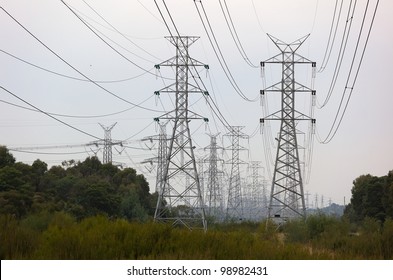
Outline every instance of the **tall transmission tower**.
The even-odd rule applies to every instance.
[[[104,130],[104,141],[103,160],[103,164],[112,163],[112,147],[114,144],[112,141],[111,135],[111,131],[113,128],[117,123],[117,122],[107,127],[101,124],[100,125]]]
[[[158,95],[163,92],[170,93],[174,93],[176,102],[174,110],[163,115],[155,120],[166,119],[173,121],[173,129],[172,134],[168,140],[169,142],[168,151],[166,161],[154,218],[157,221],[169,223],[175,226],[182,225],[190,229],[200,229],[207,230],[207,226],[205,214],[205,206],[203,202],[201,188],[196,163],[190,130],[189,126],[189,122],[194,119],[199,119],[208,120],[189,110],[188,106],[189,94],[194,93],[199,93],[208,94],[196,86],[191,84],[188,77],[195,74],[190,73],[197,67],[203,67],[208,68],[208,66],[194,59],[189,56],[189,47],[200,37],[180,36],[176,37],[166,37],[176,48],[176,55],[172,58],[154,66],[158,69],[163,66],[168,66],[176,69],[176,79],[174,83],[154,93]]]
[[[315,72],[316,63],[309,60],[295,53],[308,37],[308,35],[292,43],[288,44],[270,35],[268,35],[273,42],[281,52],[281,53],[261,63],[262,69],[267,63],[276,64],[281,64],[282,68],[282,77],[281,81],[261,91],[261,95],[267,92],[277,92],[281,93],[281,109],[274,113],[261,119],[261,123],[267,120],[277,120],[281,121],[277,149],[273,178],[268,211],[268,218],[280,224],[291,218],[299,217],[306,218],[306,210],[304,196],[303,181],[299,156],[297,135],[298,131],[296,126],[300,120],[309,120],[314,125],[316,120],[300,112],[295,109],[295,101],[297,93],[304,92],[311,92],[315,97],[315,91],[295,81],[295,64],[311,64]]]
[[[210,145],[205,148],[205,150],[210,150],[209,154],[208,163],[208,176],[207,195],[205,201],[207,205],[208,209],[208,215],[213,217],[219,221],[223,219],[223,199],[221,190],[220,179],[222,172],[218,168],[218,162],[223,161],[217,157],[217,150],[222,148],[217,145],[217,138],[218,134],[215,135],[210,135]]]
[[[240,150],[245,150],[245,148],[240,146],[240,139],[248,139],[248,135],[244,134],[241,130],[245,127],[239,126],[230,126],[229,129],[231,131],[224,135],[225,136],[231,137],[231,141],[232,143],[230,147],[226,148],[228,150],[232,150],[232,155],[229,163],[231,164],[231,171],[229,180],[228,197],[226,217],[228,219],[233,219],[242,220],[244,217],[243,208],[242,193],[240,171],[240,164],[245,162],[240,160]]]

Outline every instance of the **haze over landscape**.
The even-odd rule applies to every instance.
[[[153,1],[65,1],[69,8],[60,1],[1,1],[1,73],[1,144],[11,148],[23,148],[24,152],[12,150],[17,160],[31,164],[37,157],[51,165],[58,165],[65,160],[83,160],[97,152],[97,157],[102,158],[102,149],[87,144],[103,138],[104,132],[99,123],[108,126],[117,123],[112,132],[112,139],[128,142],[123,147],[117,146],[113,148],[113,161],[135,169],[149,180],[151,192],[155,186],[154,166],[140,163],[156,155],[155,146],[141,139],[158,133],[157,126],[153,119],[173,109],[173,96],[163,94],[158,98],[153,93],[169,84],[175,73],[169,69],[154,70],[154,65],[174,56],[175,49],[164,37],[170,35]],[[386,31],[386,27],[391,25],[393,5],[389,0],[380,3],[357,79],[341,124],[333,139],[327,144],[318,143],[328,135],[344,92],[344,102],[339,114],[339,119],[351,91],[346,87],[351,87],[361,56],[377,1],[369,1],[362,34],[360,29],[368,1],[358,1],[351,17],[350,1],[343,1],[341,15],[330,59],[324,71],[316,74],[315,87],[319,106],[326,99],[339,60],[338,56],[347,22],[352,24],[338,78],[328,103],[323,109],[315,109],[316,129],[312,160],[305,163],[312,169],[305,188],[313,201],[316,195],[341,205],[351,197],[352,180],[363,174],[386,175],[393,165],[393,127],[391,123],[393,97],[385,87],[391,76],[393,38]],[[232,125],[245,126],[244,132],[253,137],[241,144],[249,150],[240,154],[244,161],[261,161],[266,179],[270,182],[273,166],[268,157],[275,157],[274,147],[263,140],[264,134],[260,134],[259,119],[264,116],[259,100],[259,90],[280,80],[280,68],[266,67],[264,81],[258,63],[278,54],[278,50],[265,34],[268,33],[286,42],[292,42],[305,35],[311,34],[298,53],[317,63],[317,68],[321,71],[336,3],[339,8],[342,1],[226,1],[239,39],[250,63],[258,67],[250,67],[239,53],[227,25],[218,1],[203,1],[202,3],[231,74],[244,95],[257,102],[248,102],[236,92],[226,77],[214,52],[198,13],[201,8],[199,1],[172,1],[165,1],[180,34],[201,37],[189,50],[192,57],[209,65],[209,70],[201,70],[200,76],[226,120]],[[219,133],[220,146],[228,147],[231,141],[223,136],[227,131],[201,96],[190,96],[191,110],[209,119],[209,125],[194,119],[191,126],[197,157],[201,158],[207,153],[203,150],[209,143],[208,133]],[[311,69],[300,67],[296,75],[301,82],[311,87]],[[308,97],[299,97],[298,110],[308,112]],[[279,107],[279,99],[269,95],[270,112]],[[27,105],[21,99],[54,116],[63,123],[55,120]],[[359,34],[361,38],[353,70],[351,64]],[[75,71],[70,64],[91,79],[99,82],[97,87]],[[278,130],[278,124],[271,123],[273,139]],[[170,19],[163,5],[157,1],[169,24]],[[149,109],[136,108],[125,100]],[[226,161],[231,153],[227,152],[221,155]],[[65,78],[47,70],[78,79]],[[111,47],[98,38],[97,34],[106,40]],[[120,99],[115,97],[100,87],[118,95]],[[243,169],[242,176],[247,177],[247,170]],[[350,83],[345,84],[350,72]],[[175,28],[170,24],[171,31],[175,33]],[[29,30],[36,38],[22,28]]]

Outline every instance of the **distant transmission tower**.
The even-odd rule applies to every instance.
[[[218,170],[218,162],[223,161],[217,157],[217,150],[222,148],[217,145],[217,135],[210,135],[210,145],[204,148],[206,150],[210,150],[208,161],[208,176],[207,195],[205,201],[207,205],[208,209],[208,215],[213,217],[219,221],[223,219],[223,205],[221,188],[220,181],[221,176],[223,172]]]
[[[166,164],[167,154],[167,141],[166,127],[167,123],[159,123],[159,135],[152,136],[142,139],[142,141],[147,140],[153,141],[154,140],[158,141],[157,157],[151,158],[148,159],[143,161],[142,163],[149,163],[153,164],[153,162],[157,163],[157,167],[156,182],[155,190],[157,193],[161,193],[160,189],[162,185],[162,181],[164,180],[164,172]]]
[[[189,122],[193,119],[206,119],[189,110],[188,103],[190,93],[199,93],[204,92],[199,88],[191,84],[189,78],[192,73],[189,73],[196,67],[202,66],[208,69],[208,66],[190,57],[188,49],[199,37],[180,36],[178,37],[168,37],[168,39],[176,48],[176,56],[155,66],[158,70],[161,66],[168,66],[176,69],[176,79],[175,83],[160,90],[155,92],[155,94],[160,94],[160,92],[175,93],[175,109],[156,119],[157,122],[161,119],[170,119],[173,123],[173,129],[172,134],[169,139],[169,143],[165,166],[155,213],[154,217],[155,221],[170,223],[175,226],[182,225],[190,229],[200,229],[207,230],[207,225],[205,215],[205,211],[197,168],[189,125]]]
[[[245,162],[241,161],[239,156],[240,150],[245,150],[245,148],[241,147],[239,143],[240,139],[248,139],[248,136],[241,131],[245,127],[239,126],[230,126],[229,128],[230,132],[224,135],[231,137],[231,141],[232,143],[230,147],[226,148],[228,150],[232,150],[232,156],[230,161],[231,167],[231,171],[229,179],[227,210],[226,215],[227,219],[231,219],[242,220],[244,217],[242,195],[241,181],[240,172],[240,164]]]
[[[166,164],[167,154],[167,141],[166,126],[166,122],[165,124],[161,124],[159,125],[160,129],[159,134],[158,157],[157,173],[156,178],[156,192],[161,193],[161,189],[160,189],[163,184],[164,178],[164,172]]]
[[[114,144],[113,142],[112,144],[111,131],[113,128],[117,123],[115,123],[110,126],[106,127],[104,125],[100,124],[100,125],[104,130],[104,141],[103,160],[103,164],[112,163],[112,147]]]
[[[264,189],[263,183],[261,179],[261,174],[260,176],[259,170],[262,169],[261,164],[261,162],[256,161],[252,161],[251,163],[252,177],[252,181],[250,193],[251,197],[250,198],[250,219],[253,220],[258,220],[262,218],[263,208],[262,210],[263,205],[263,201]]]
[[[295,64],[311,64],[314,72],[317,64],[295,53],[298,49],[308,37],[308,35],[292,43],[288,44],[270,35],[267,35],[279,49],[281,53],[261,63],[262,68],[266,63],[278,64],[282,64],[282,80],[279,82],[261,91],[261,95],[267,92],[277,92],[281,93],[281,109],[274,113],[260,120],[262,124],[266,120],[277,120],[281,121],[280,129],[278,139],[277,151],[272,184],[268,212],[268,218],[273,219],[279,224],[289,219],[297,217],[306,218],[306,210],[304,196],[303,182],[299,157],[297,134],[298,132],[296,126],[300,120],[310,120],[313,125],[315,120],[296,110],[295,107],[295,99],[298,92],[310,92],[315,96],[315,91],[295,81]]]

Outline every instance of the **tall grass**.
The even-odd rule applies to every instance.
[[[383,226],[371,220],[365,223],[358,234],[349,235],[350,226],[347,222],[325,217],[314,217],[307,221],[291,221],[278,233],[274,224],[266,227],[266,223],[251,223],[212,225],[207,232],[186,230],[181,228],[173,228],[167,225],[155,223],[133,223],[120,219],[111,220],[103,216],[92,217],[77,221],[69,215],[62,213],[53,214],[44,213],[19,220],[11,216],[0,216],[0,258],[5,259],[391,259],[393,250],[393,221],[387,220]]]

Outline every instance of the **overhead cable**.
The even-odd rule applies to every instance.
[[[220,7],[226,22],[228,28],[231,34],[231,36],[240,54],[243,59],[250,67],[255,68],[259,68],[259,66],[258,65],[254,65],[250,60],[247,55],[240,40],[231,16],[229,9],[225,0],[223,0],[226,12],[227,13],[225,13],[221,0],[219,0]]]
[[[134,103],[119,96],[100,85],[79,70],[68,62],[58,54],[54,51],[42,41],[23,25],[14,17],[7,11],[2,7],[0,7],[4,12],[22,28],[31,36],[36,40],[48,50],[63,62],[75,71],[95,85],[106,92],[120,100],[127,103],[139,108],[142,109],[155,112],[163,112],[158,110],[148,108]]]
[[[330,143],[335,136],[341,125],[342,121],[344,117],[349,103],[357,80],[364,57],[365,53],[369,40],[372,28],[375,20],[376,14],[379,4],[379,0],[376,3],[372,18],[365,43],[362,52],[356,72],[353,80],[351,86],[349,83],[353,67],[362,33],[364,26],[365,21],[367,14],[369,4],[369,0],[368,0],[365,10],[362,23],[357,42],[351,65],[350,71],[347,78],[347,82],[343,92],[339,107],[335,116],[335,118],[328,134],[322,141],[319,135],[319,143],[326,144]],[[348,97],[343,110],[342,111],[340,118],[339,117],[340,113],[344,100],[345,95],[348,89],[349,91]],[[337,124],[338,117],[339,120]]]
[[[91,134],[87,132],[73,126],[61,120],[46,112],[35,106],[29,102],[23,99],[9,90],[5,88],[2,86],[0,86],[0,90],[1,89],[19,100],[45,115],[46,115],[51,118],[62,124],[71,128],[79,132],[89,136],[96,139],[101,140],[101,138]]]
[[[194,4],[197,10],[200,19],[214,52],[224,73],[231,85],[239,96],[246,101],[251,102],[255,102],[259,100],[259,96],[253,99],[249,99],[242,91],[238,85],[231,72],[221,50],[220,45],[219,45],[214,32],[211,25],[205,9],[201,0],[198,1],[200,4],[207,23],[206,25],[201,13],[196,2],[198,0],[194,0]],[[209,32],[207,26],[209,27],[210,33]],[[211,32],[211,37],[210,35]],[[213,42],[214,39],[214,44]]]
[[[91,82],[91,80],[76,77],[63,74],[43,67],[28,61],[10,53],[1,49],[0,48],[0,52],[1,52],[13,58],[31,66],[52,74],[66,78],[79,81],[87,82]],[[114,80],[92,80],[96,83],[102,84],[107,83],[118,83],[128,81],[142,76],[146,74],[145,73],[141,73],[141,74],[131,77],[122,79]],[[153,69],[154,68],[150,69],[153,70]]]

